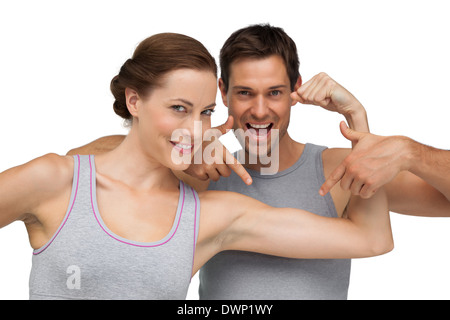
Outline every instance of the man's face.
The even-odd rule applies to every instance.
[[[261,149],[263,145],[268,154],[278,141],[281,142],[287,131],[289,123],[291,106],[295,104],[290,97],[290,81],[282,58],[276,55],[261,59],[249,58],[239,59],[231,64],[228,90],[226,93],[222,80],[218,81],[224,103],[229,109],[229,114],[233,116],[235,131],[245,132],[246,140],[244,148],[247,153],[256,153],[260,154],[261,150],[256,150],[249,148],[249,144],[256,145]]]

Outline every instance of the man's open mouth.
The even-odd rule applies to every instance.
[[[251,137],[257,139],[262,139],[267,138],[268,135],[273,126],[273,123],[246,123],[246,126]]]

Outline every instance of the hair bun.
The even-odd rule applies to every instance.
[[[125,119],[128,120],[132,117],[128,110],[126,103],[125,90],[126,88],[121,83],[120,79],[120,75],[117,75],[111,80],[110,89],[115,99],[114,103],[113,104],[113,109],[116,114]]]

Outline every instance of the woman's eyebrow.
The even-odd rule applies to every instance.
[[[194,104],[188,100],[181,98],[177,98],[175,99],[171,99],[171,101],[180,101],[189,106],[192,107],[194,106]],[[214,102],[209,105],[203,108],[205,109],[213,107],[217,106],[216,105],[216,103]]]
[[[203,108],[205,109],[213,107],[217,106],[216,105],[215,101],[214,103],[211,104]]]
[[[191,107],[193,107],[193,103],[185,99],[179,98],[175,98],[177,99],[171,99],[171,101],[180,101],[186,104]]]

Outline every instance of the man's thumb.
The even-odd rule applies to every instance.
[[[340,126],[340,130],[342,134],[346,139],[351,141],[354,142],[358,142],[361,137],[362,137],[362,133],[356,131],[352,129],[350,129],[344,121],[341,121]]]

